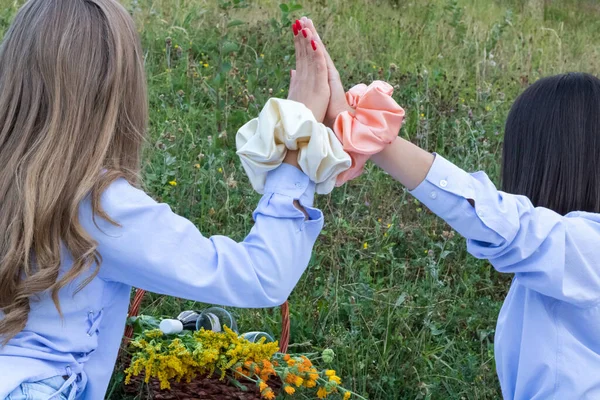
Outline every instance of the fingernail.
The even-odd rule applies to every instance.
[[[294,37],[295,36],[299,35],[298,34],[298,30],[296,25],[294,23],[293,28]]]
[[[317,50],[317,46],[315,41],[313,40],[311,40],[311,45],[314,51],[316,51]]]
[[[307,38],[307,31],[306,29],[302,29],[302,33],[305,38]]]
[[[296,20],[295,22],[295,26],[296,26],[298,31],[300,31],[302,28],[302,26],[299,20]]]

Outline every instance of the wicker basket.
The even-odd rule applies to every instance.
[[[246,390],[232,384],[228,381],[222,381],[217,378],[198,377],[190,383],[171,383],[171,390],[160,390],[160,385],[156,380],[152,380],[147,386],[148,398],[160,400],[194,400],[198,399],[207,400],[261,400],[260,393],[254,383],[249,382],[246,386]],[[286,353],[289,345],[290,333],[290,322],[289,305],[287,301],[281,306],[282,324],[282,329],[280,341],[280,352]],[[137,289],[129,311],[129,317],[137,316],[143,299],[145,294],[145,290]],[[136,376],[128,387],[127,391],[133,394],[138,393],[143,386],[143,378]],[[128,326],[125,332],[125,338],[126,344],[133,336],[133,326]],[[276,389],[279,385],[275,382],[270,382],[270,386]]]

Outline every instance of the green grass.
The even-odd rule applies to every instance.
[[[294,64],[290,20],[305,14],[314,18],[347,86],[380,78],[394,84],[396,100],[406,108],[408,117],[401,135],[431,151],[437,151],[468,170],[485,169],[497,182],[502,141],[503,122],[513,100],[528,84],[543,76],[566,71],[600,72],[600,7],[591,1],[548,1],[542,14],[518,0],[422,0],[418,1],[332,0],[297,1],[303,8],[289,15],[281,11],[278,1],[249,0],[247,8],[234,8],[232,2],[209,0],[131,0],[127,4],[138,24],[145,51],[150,92],[151,124],[144,171],[146,189],[157,199],[169,203],[175,211],[195,222],[205,235],[223,234],[242,240],[252,225],[251,213],[259,198],[252,190],[235,154],[235,130],[255,115],[270,96],[286,97],[289,73]],[[463,240],[417,202],[402,187],[372,165],[362,177],[316,201],[326,214],[326,226],[316,246],[310,266],[291,298],[292,340],[299,350],[333,348],[337,355],[335,366],[347,386],[371,399],[496,399],[501,397],[493,357],[493,338],[496,318],[511,277],[498,275],[488,264],[467,256]],[[279,334],[278,310],[234,310],[242,327]],[[145,314],[169,316],[200,305],[174,298],[149,295],[141,310]],[[18,2],[0,0],[0,31],[7,26]],[[122,373],[115,373],[111,398],[120,398]]]

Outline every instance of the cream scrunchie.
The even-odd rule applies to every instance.
[[[240,128],[236,136],[237,153],[254,189],[263,194],[267,173],[276,168],[282,163],[288,150],[299,150],[298,163],[303,171],[316,185],[316,192],[320,194],[327,194],[333,190],[338,175],[350,168],[352,164],[350,156],[343,150],[343,146],[338,140],[332,130],[317,122],[310,110],[301,103],[290,100],[271,98],[267,102],[257,118],[250,121]]]

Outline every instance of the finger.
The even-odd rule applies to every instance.
[[[294,31],[296,34],[294,37],[295,56],[296,60],[296,70],[301,70],[300,68],[300,64],[302,61],[302,43],[301,41],[302,37],[297,28]]]
[[[322,43],[322,41],[314,25],[313,21],[311,19],[307,19],[305,22],[305,26],[310,30],[315,38],[315,40]]]
[[[311,32],[308,28],[304,28],[301,32],[303,37],[303,45],[306,56],[308,62],[312,64],[314,60],[315,55],[316,43],[313,39],[313,36]]]
[[[331,58],[325,46],[320,38],[312,20],[308,18],[305,23],[306,27],[311,31],[316,39],[315,40],[322,46],[326,61],[330,80],[333,79],[339,79],[339,74],[332,59]]]

